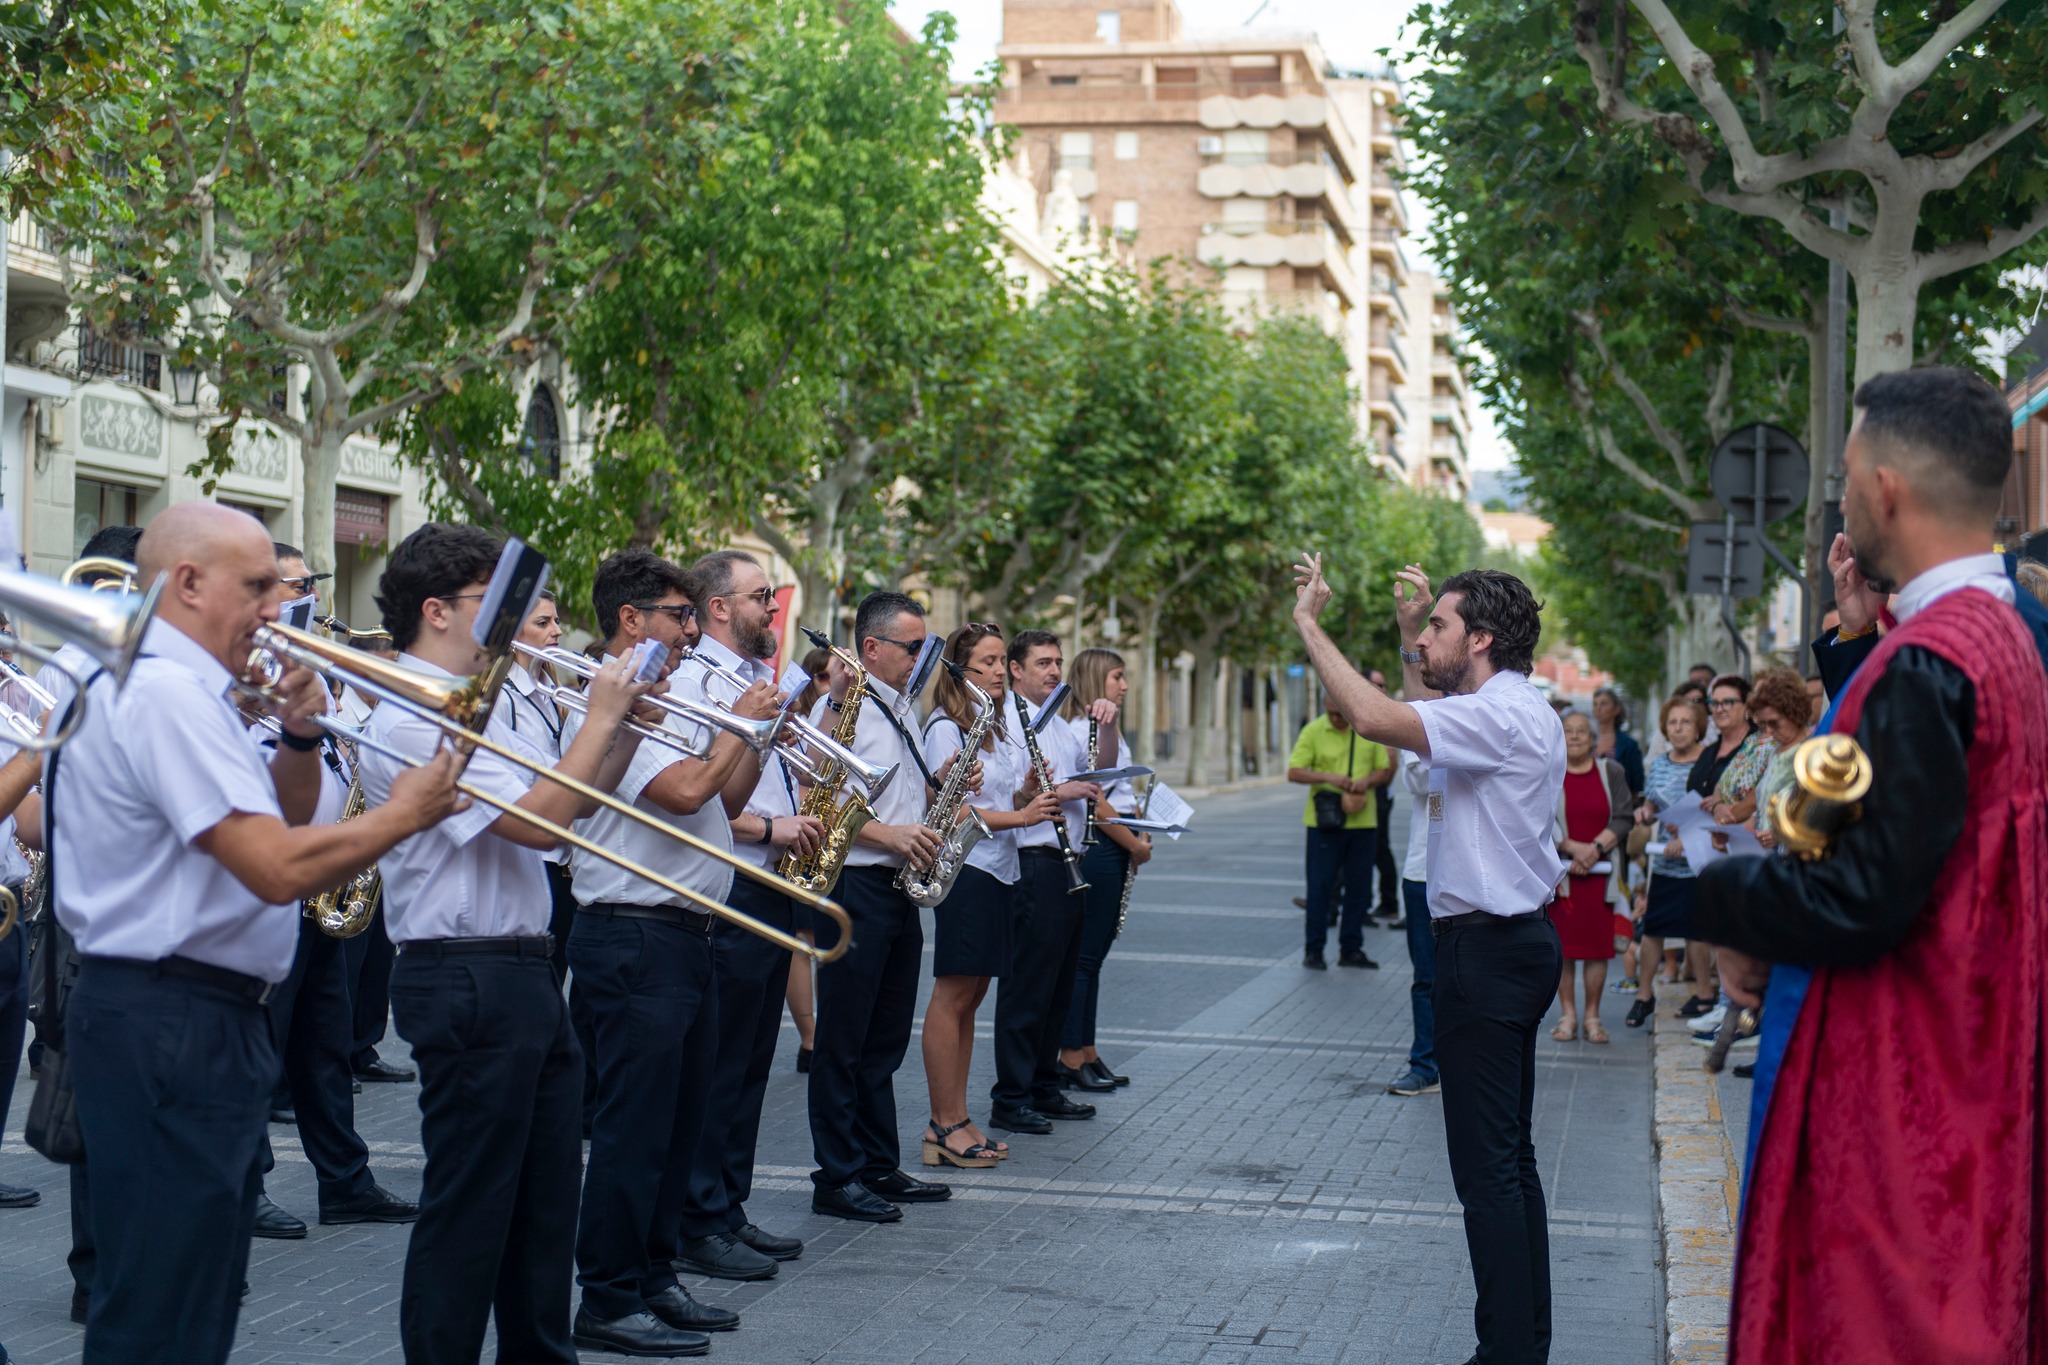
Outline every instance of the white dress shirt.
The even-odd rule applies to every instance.
[[[504,813],[480,801],[472,801],[470,807],[401,842],[380,859],[387,933],[395,944],[432,939],[537,936],[548,932],[551,901],[541,853],[486,832]],[[429,760],[440,746],[442,729],[388,700],[375,709],[364,731],[370,738],[420,761]],[[461,781],[502,800],[514,803],[525,796],[535,779],[528,771],[480,748],[471,754]],[[367,800],[372,807],[386,802],[400,763],[365,746],[360,758]],[[509,727],[503,697],[490,714],[483,732],[486,738],[546,766],[553,760]],[[399,663],[439,677],[455,676],[415,656],[402,653]]]
[[[1024,757],[1021,750],[1004,740],[996,730],[993,748],[980,750],[972,757],[982,764],[982,785],[980,791],[967,794],[966,805],[980,809],[1015,812],[1015,794],[1022,781]],[[980,841],[968,852],[967,865],[981,869],[1005,884],[1015,884],[1020,872],[1015,829],[1000,829]],[[962,727],[942,710],[935,710],[927,723],[924,738],[926,763],[935,774],[960,751],[966,737]]]
[[[761,761],[761,775],[742,812],[765,820],[794,817],[798,812],[798,796],[795,778],[777,751],[771,750]],[[764,661],[745,658],[708,634],[701,637],[695,647],[696,656],[712,661],[750,686],[757,682],[775,683],[774,669]],[[733,843],[733,852],[771,871],[778,865],[784,849],[753,840]],[[735,683],[715,678],[710,685],[720,698],[728,703],[737,699]]]
[[[726,901],[734,873],[729,864],[603,806],[577,822],[576,833],[712,900]],[[721,798],[715,791],[694,814],[680,815],[645,797],[646,788],[676,763],[701,763],[667,744],[643,739],[613,795],[664,824],[684,831],[724,851],[732,852],[731,827]],[[573,894],[580,905],[603,903],[702,910],[698,906],[604,859],[573,849],[570,861]],[[704,685],[706,670],[702,664],[687,660],[669,676],[670,694],[710,706]],[[664,728],[686,736],[702,728],[672,715],[664,716]],[[568,745],[579,731],[585,716],[572,712],[565,726],[563,742]]]
[[[2015,602],[2015,582],[2006,572],[2003,556],[1995,553],[1985,553],[1951,560],[1924,571],[1901,587],[1893,604],[1893,615],[1902,624],[1941,596],[1966,588],[1979,588],[2009,605]]]
[[[265,756],[228,697],[233,681],[227,669],[177,627],[159,619],[148,625],[142,655],[122,688],[103,676],[92,687],[86,720],[62,749],[54,800],[58,917],[84,954],[151,962],[176,955],[274,982],[288,975],[297,945],[299,906],[264,904],[195,841],[234,813],[283,817]]]
[[[498,709],[504,712],[507,723],[523,738],[545,753],[551,763],[559,759],[564,748],[563,719],[552,702],[541,700],[537,680],[525,665],[516,663],[509,670],[506,687],[498,702]],[[566,844],[542,853],[544,861],[568,865],[573,850]]]
[[[1088,770],[1084,737],[1077,737],[1070,725],[1049,722],[1037,736],[1038,745],[1053,773],[1055,786],[1065,782],[1077,773]],[[1071,847],[1079,851],[1084,837],[1088,802],[1084,800],[1061,801]],[[1018,832],[1018,848],[1058,848],[1056,826],[1048,822],[1025,827]],[[1006,697],[1010,710],[1006,718],[1012,727],[1020,727],[1023,723],[1016,714],[1015,703]],[[1030,755],[1027,748],[1024,757],[1028,768]],[[1026,743],[1020,734],[1019,744]]]
[[[1401,875],[1403,880],[1424,883],[1428,881],[1429,856],[1428,849],[1431,824],[1426,816],[1429,787],[1429,762],[1420,755],[1407,750],[1393,749],[1397,759],[1399,780],[1412,799],[1407,842]]]
[[[66,705],[75,691],[73,675],[80,679],[88,679],[102,667],[96,658],[76,644],[67,641],[54,652],[54,657],[36,672],[36,681],[53,699],[49,728],[54,728],[61,719]]]
[[[1131,778],[1120,778],[1104,786],[1104,799],[1121,815],[1131,815],[1137,810],[1137,800],[1134,786]],[[1130,767],[1133,761],[1131,751],[1119,724],[1117,736],[1117,752],[1113,755],[1099,755],[1094,768]],[[1087,751],[1088,717],[1084,714],[1065,721],[1081,748],[1084,759]]]
[[[928,797],[918,763],[896,728],[879,711],[885,707],[907,734],[915,735],[919,723],[910,702],[897,691],[870,675],[867,680],[867,692],[858,714],[854,742],[850,747],[859,758],[882,766],[901,765],[896,776],[870,805],[879,824],[910,825],[921,823],[926,813]],[[902,868],[905,859],[891,850],[855,841],[847,857],[847,866]],[[829,692],[815,704],[811,721],[829,733],[834,731],[842,716],[831,708]]]
[[[1536,913],[1550,902],[1567,865],[1553,845],[1553,809],[1566,772],[1562,720],[1525,674],[1502,672],[1491,677],[1474,693],[1409,703],[1421,718],[1429,744],[1428,833],[1428,902],[1433,919],[1478,911],[1504,916]]]
[[[353,728],[360,729],[366,725],[375,707],[367,697],[353,686],[345,684],[335,708],[340,718]]]

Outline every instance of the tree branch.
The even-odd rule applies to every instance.
[[[2044,201],[2023,223],[2016,227],[1999,229],[1980,242],[1955,244],[1917,255],[1920,279],[1924,283],[1998,259],[2026,244],[2048,226],[2048,201]]]
[[[1670,457],[1681,483],[1691,485],[1694,477],[1692,462],[1683,441],[1664,423],[1656,406],[1615,357],[1608,345],[1597,317],[1588,309],[1572,314],[1577,329],[1592,343],[1602,362],[1617,385],[1631,401],[1656,442]]]
[[[1652,474],[1622,451],[1610,428],[1596,418],[1594,401],[1582,378],[1575,370],[1565,369],[1564,374],[1569,399],[1580,416],[1589,449],[1646,489],[1664,498],[1691,520],[1703,519],[1702,504]]]
[[[1885,65],[1881,52],[1877,51],[1873,30],[1870,47],[1875,57],[1880,95],[1888,112],[1913,91],[1925,84],[1944,59],[2003,8],[2006,0],[1974,0],[1940,26],[1925,44],[1897,68]]]
[[[1725,305],[1729,314],[1744,326],[1756,330],[1809,338],[1820,332],[1821,324],[1814,320],[1779,317],[1762,314],[1739,303],[1730,301]]]
[[[1920,156],[1909,159],[1905,165],[1920,172],[1927,190],[1954,190],[1973,171],[2010,142],[2041,122],[2044,113],[2038,107],[2011,124],[1980,137],[1951,156],[1940,158]]]

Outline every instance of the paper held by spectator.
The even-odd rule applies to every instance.
[[[1690,796],[1660,814],[1658,818],[1677,829],[1688,865],[1697,873],[1709,864],[1725,857],[1764,856],[1766,852],[1752,831],[1745,826],[1719,824]],[[1716,835],[1725,836],[1726,851],[1716,850],[1713,841]]]

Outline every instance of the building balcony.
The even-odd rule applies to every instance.
[[[1407,409],[1383,370],[1377,369],[1369,376],[1367,388],[1367,407],[1371,416],[1384,420],[1395,434],[1405,432],[1409,423]]]
[[[1397,283],[1391,270],[1376,262],[1370,273],[1369,301],[1372,307],[1385,309],[1399,314],[1405,325],[1412,325]]]
[[[1406,385],[1410,372],[1406,354],[1392,327],[1383,325],[1373,325],[1368,334],[1368,356],[1372,360],[1391,366],[1394,384]]]
[[[1464,401],[1459,396],[1438,394],[1433,397],[1431,403],[1431,419],[1440,429],[1448,430],[1461,442],[1469,438],[1470,430],[1469,418]]]
[[[1359,282],[1350,262],[1348,246],[1337,226],[1318,220],[1274,223],[1204,223],[1196,255],[1203,263],[1219,268],[1234,266],[1290,266],[1300,269],[1322,268],[1346,307],[1356,307],[1362,300]]]
[[[1315,163],[1287,165],[1273,164],[1221,164],[1204,167],[1199,173],[1197,188],[1204,197],[1219,199],[1246,197],[1264,199],[1286,196],[1323,202],[1329,206],[1327,217],[1339,224],[1347,238],[1357,241],[1363,234],[1345,181],[1331,165]]]
[[[1329,97],[1320,83],[1259,81],[1159,81],[1132,69],[1132,50],[1119,55],[1112,70],[1099,75],[1081,74],[1074,83],[1051,84],[1051,74],[1031,69],[1035,61],[1075,59],[1100,61],[1105,55],[1097,48],[1046,49],[1011,64],[1019,73],[995,93],[995,111],[999,120],[1029,126],[1044,120],[1070,126],[1138,122],[1197,122],[1209,129],[1292,127],[1325,130],[1346,180],[1355,180],[1371,160],[1359,143],[1366,130],[1353,128],[1349,114]]]

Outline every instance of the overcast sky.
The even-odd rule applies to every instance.
[[[1413,7],[1409,0],[1263,0],[1180,0],[1187,29],[1199,31],[1255,26],[1315,30],[1330,60],[1343,67],[1378,65],[1381,51],[1388,50],[1403,71],[1413,70],[1413,62],[1404,58],[1401,36],[1404,20]],[[963,79],[976,73],[992,59],[1001,35],[1001,0],[953,0],[949,3],[922,3],[918,0],[899,0],[890,7],[898,22],[914,33],[920,31],[928,15],[941,9],[951,12],[958,22],[959,38],[954,49],[954,69]],[[1501,469],[1511,462],[1488,412],[1477,408],[1470,452],[1474,468]],[[1428,206],[1411,197],[1411,257],[1427,262],[1429,254],[1420,243],[1430,224]]]

